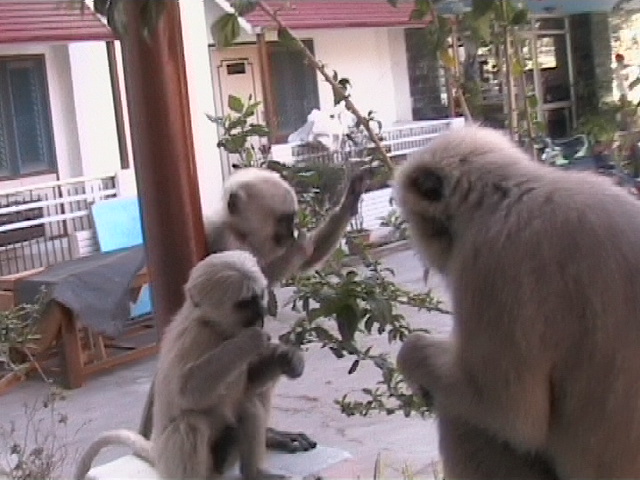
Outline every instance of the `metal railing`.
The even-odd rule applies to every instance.
[[[82,177],[39,184],[28,187],[0,191],[0,276],[5,276],[58,263],[72,258],[70,235],[75,232],[92,229],[91,206],[94,202],[117,196],[115,174],[103,177]]]
[[[390,157],[401,157],[427,146],[430,141],[438,135],[452,128],[464,125],[464,118],[450,118],[446,119],[410,122],[383,129],[381,133],[383,138],[382,143]],[[338,163],[361,158],[366,148],[370,148],[372,144],[366,144],[362,146],[350,146],[347,141],[347,146],[339,150],[329,150],[322,146],[310,145],[292,145],[292,158],[296,161],[331,163]]]

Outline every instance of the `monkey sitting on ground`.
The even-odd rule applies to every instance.
[[[640,203],[606,178],[589,172],[567,172],[535,162],[497,130],[473,126],[442,134],[396,172],[396,197],[415,244],[428,263],[444,274],[452,295],[454,318],[452,334],[446,338],[416,333],[409,336],[397,356],[398,366],[414,391],[432,399],[439,417],[440,447],[446,479],[493,479],[504,478],[567,479],[640,478],[640,274]]]
[[[266,450],[265,436],[272,389],[281,374],[295,379],[303,374],[304,360],[299,350],[270,342],[267,334],[262,331],[265,310],[263,305],[267,281],[253,256],[245,251],[228,251],[208,256],[194,267],[184,288],[185,302],[166,330],[161,344],[154,393],[153,429],[150,441],[133,431],[117,430],[104,433],[83,454],[76,471],[75,480],[83,480],[100,450],[108,445],[123,444],[132,447],[135,453],[152,464],[161,478],[169,480],[211,479],[221,476],[239,461],[240,472],[245,480],[286,478],[263,470],[263,463]]]
[[[337,247],[351,219],[358,211],[360,198],[365,189],[366,175],[364,171],[357,172],[351,179],[341,202],[315,230],[306,235],[301,232],[296,239],[295,227],[298,205],[295,190],[277,173],[266,168],[241,168],[232,174],[226,182],[223,195],[224,200],[218,213],[206,221],[205,228],[209,254],[232,249],[247,250],[256,257],[268,282],[272,286],[294,274],[311,269],[322,263]],[[267,428],[267,448],[293,453],[314,449],[317,443],[303,433],[285,432]],[[154,383],[152,382],[143,411],[139,432],[148,439],[151,433]]]

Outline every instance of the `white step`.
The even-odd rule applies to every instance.
[[[294,454],[274,452],[269,452],[266,461],[266,469],[276,473],[287,475],[295,479],[300,479],[317,475],[323,470],[344,460],[352,458],[348,452],[338,449],[318,445],[314,450]],[[127,455],[105,464],[93,468],[87,475],[86,480],[160,480],[160,478],[152,467],[144,461],[133,455]],[[224,478],[230,479],[241,479],[236,470]]]

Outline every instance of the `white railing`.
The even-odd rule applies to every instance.
[[[402,157],[427,146],[430,141],[439,134],[450,129],[464,125],[464,118],[449,118],[447,119],[409,122],[384,128],[381,133],[383,139],[381,143],[386,149],[390,157]],[[345,149],[332,151],[320,146],[313,145],[285,144],[283,145],[273,145],[272,150],[275,159],[290,164],[302,161],[306,162],[317,161],[328,163],[339,163],[362,157],[364,149],[372,145],[355,148],[350,147]]]
[[[8,275],[57,263],[71,258],[72,252],[69,238],[72,233],[91,229],[91,205],[98,201],[118,196],[116,185],[116,174],[99,177],[79,177],[61,181],[48,182],[25,187],[0,191],[0,276]]]

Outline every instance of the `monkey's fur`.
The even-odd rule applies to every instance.
[[[263,471],[266,427],[270,406],[271,391],[280,375],[297,378],[302,375],[305,363],[299,350],[271,343],[267,334],[262,331],[264,312],[263,300],[267,282],[252,254],[242,251],[228,251],[208,256],[194,267],[184,288],[185,302],[166,330],[162,340],[156,377],[152,434],[150,442],[137,433],[124,430],[106,432],[86,450],[78,466],[75,479],[82,480],[90,468],[92,460],[103,447],[116,443],[132,446],[135,453],[154,465],[160,477],[167,479],[207,479],[216,478],[226,472],[238,461],[243,478],[247,480],[284,477]]]
[[[441,449],[446,479],[531,478],[640,478],[640,248],[640,203],[608,179],[588,172],[566,172],[536,163],[500,132],[474,125],[442,134],[396,173],[396,196],[416,246],[427,261],[445,275],[453,298],[454,324],[449,338],[414,333],[404,342],[397,359],[399,368],[416,392],[431,396],[440,418]]]
[[[217,213],[206,221],[205,228],[209,254],[232,249],[247,250],[256,257],[269,284],[273,285],[292,275],[312,268],[320,264],[335,250],[351,218],[357,213],[360,199],[365,187],[365,175],[363,171],[354,174],[349,183],[340,205],[328,214],[324,222],[307,235],[302,232],[295,238],[295,223],[298,206],[295,190],[277,173],[263,168],[242,168],[231,175],[225,184],[222,203]],[[315,448],[316,442],[303,433],[284,432],[269,428],[267,432],[267,447],[293,453]],[[139,432],[148,439],[151,433],[153,400],[153,381],[143,411]]]

